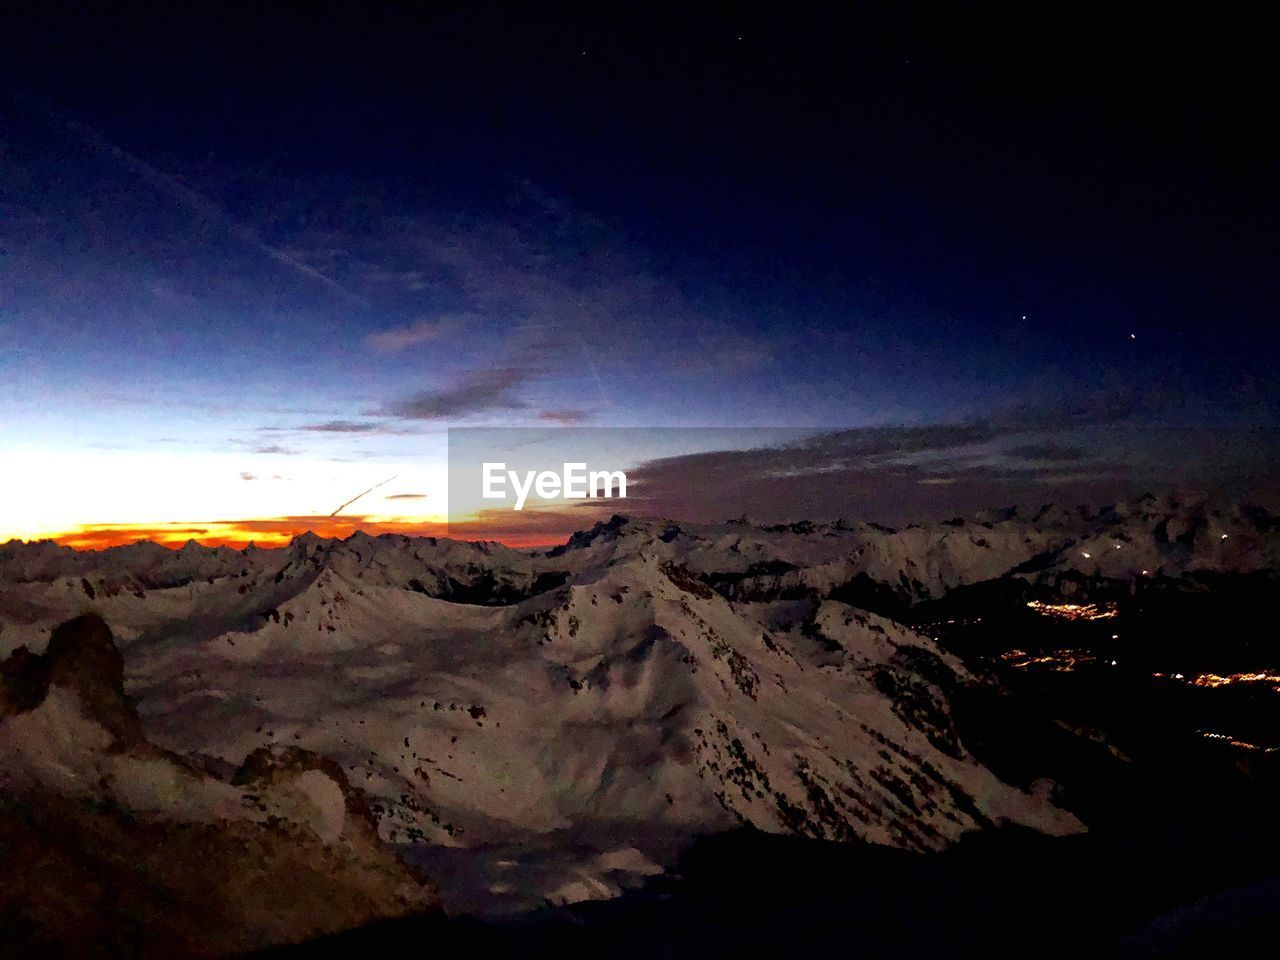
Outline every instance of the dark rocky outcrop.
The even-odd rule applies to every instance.
[[[254,751],[228,783],[209,773],[207,767],[147,742],[134,704],[123,692],[123,663],[106,622],[92,613],[57,626],[42,656],[20,648],[0,664],[0,951],[5,956],[56,957],[225,957],[347,930],[370,922],[437,910],[438,896],[433,886],[401,862],[379,841],[371,812],[334,762],[301,748]],[[56,688],[71,692],[89,726],[107,731],[85,739],[111,743],[104,753],[64,746],[79,730],[61,730],[58,737],[29,742],[61,722],[56,711],[40,719],[36,713]],[[133,803],[132,775],[182,784],[168,809]],[[331,836],[335,810],[319,811],[301,777],[315,772],[334,782],[343,798],[335,813],[341,833]],[[234,799],[238,788],[243,808],[212,814],[192,798]],[[67,788],[30,769],[50,759],[66,772]]]
[[[74,692],[88,714],[100,725],[109,731],[119,745],[139,744],[144,738],[136,706],[123,690],[123,661],[109,627],[98,613],[89,613],[54,628],[44,655],[34,655],[22,647],[0,664],[0,719],[14,713],[33,709],[43,702],[50,686],[64,687]]]

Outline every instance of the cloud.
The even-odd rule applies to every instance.
[[[554,409],[542,411],[538,415],[538,419],[550,423],[567,426],[579,425],[591,417],[590,411],[579,409]]]
[[[374,332],[365,338],[365,345],[376,352],[386,354],[397,353],[412,347],[433,342],[449,334],[460,325],[459,319],[455,317],[432,319],[422,318],[407,326]]]
[[[1150,414],[1160,405],[1157,397],[1139,395],[1127,388],[1094,390],[1081,396],[1061,398],[1049,403],[1031,403],[1018,405],[996,416],[994,421],[1007,428],[1030,427],[1052,430],[1073,426],[1115,424]]]
[[[339,420],[334,420],[326,422],[305,425],[295,428],[301,431],[329,433],[342,433],[346,434],[379,432],[382,428],[379,424],[374,423]]]
[[[269,455],[280,455],[293,456],[298,454],[298,451],[278,444],[272,444],[255,447],[253,452],[258,454]]]
[[[1057,443],[1051,441],[1038,444],[1030,444],[1012,447],[1007,450],[1007,454],[1031,461],[1060,462],[1079,460],[1084,456],[1083,451],[1076,447]]]
[[[424,493],[401,493],[397,494],[391,494],[384,497],[385,500],[420,500],[427,499],[428,495]]]
[[[365,284],[399,289],[406,302],[418,302],[413,292],[427,289],[452,312],[369,334],[364,345],[379,353],[394,354],[439,339],[454,329],[468,338],[459,348],[475,348],[477,339],[490,358],[495,347],[529,365],[524,355],[532,343],[545,340],[551,348],[537,377],[562,372],[565,365],[577,376],[580,364],[563,348],[568,338],[580,344],[590,364],[602,363],[600,384],[608,385],[610,368],[641,369],[689,379],[713,370],[751,371],[767,364],[788,348],[780,331],[759,332],[754,319],[692,298],[679,282],[663,275],[650,254],[604,221],[544,194],[528,183],[513,181],[509,206],[502,216],[491,218],[393,210],[371,201],[371,214],[356,234],[315,230],[295,237],[299,248],[345,247],[348,259],[365,265]]]
[[[514,390],[528,381],[532,374],[528,369],[509,367],[470,371],[455,384],[440,390],[423,392],[408,398],[387,404],[382,412],[388,415],[414,420],[442,420],[460,418],[493,410],[518,410],[527,408],[527,404],[514,395]]]
[[[384,422],[338,419],[327,420],[290,426],[261,426],[256,428],[257,432],[284,436],[296,441],[301,434],[324,434],[360,436],[385,435],[395,436],[411,434],[415,431],[404,426]],[[291,454],[297,452],[287,447],[276,445],[258,448],[255,452]],[[373,416],[382,415],[381,411],[372,411],[366,415]]]
[[[675,367],[683,372],[700,372],[709,369],[736,374],[748,373],[769,365],[776,359],[773,345],[763,340],[750,338],[742,330],[722,329],[717,331],[692,337],[687,350],[676,358]]]
[[[832,519],[843,516],[897,525],[1012,506],[1103,504],[1174,486],[1235,490],[1234,495],[1267,503],[1275,502],[1274,464],[1280,455],[1280,437],[1260,437],[1256,431],[1220,428],[1153,428],[1127,423],[1109,423],[1116,405],[1092,404],[1086,411],[1057,418],[1060,425],[1052,429],[1027,425],[1054,422],[1049,410],[1037,410],[1024,417],[948,425],[843,430],[750,449],[714,451],[652,460],[627,471],[630,492],[625,512],[690,520],[722,520],[744,512],[756,520]]]
[[[256,475],[250,472],[245,471],[240,473],[240,478],[244,481],[253,481],[257,479]]]

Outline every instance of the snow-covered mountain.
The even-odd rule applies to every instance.
[[[1025,790],[1002,781],[969,752],[953,721],[952,697],[976,678],[931,639],[868,609],[861,598],[885,596],[902,605],[937,598],[956,587],[1018,576],[1040,584],[1275,570],[1280,534],[1272,517],[1233,506],[1148,499],[1098,512],[1048,509],[891,530],[862,523],[698,526],[615,516],[550,551],[397,536],[330,541],[307,535],[280,550],[133,546],[83,554],[45,543],[0,546],[0,652],[43,652],[54,625],[91,609],[111,624],[124,655],[126,688],[137,701],[149,737],[165,748],[232,764],[263,746],[304,748],[335,762],[372,806],[381,836],[427,866],[458,905],[498,909],[607,896],[655,871],[684,838],[747,823],[770,831],[934,850],[975,829],[1008,821],[1053,834],[1079,831],[1083,824],[1056,804],[1048,780]]]

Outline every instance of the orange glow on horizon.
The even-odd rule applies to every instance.
[[[326,539],[345,539],[361,531],[370,536],[389,534],[417,537],[432,537],[471,541],[495,541],[514,548],[554,546],[563,543],[576,528],[568,525],[562,532],[546,529],[522,532],[488,519],[450,524],[437,521],[377,520],[362,516],[293,517],[250,520],[157,524],[117,524],[87,525],[64,531],[51,532],[40,537],[77,550],[99,550],[147,541],[175,550],[192,540],[205,547],[224,546],[240,550],[252,543],[261,548],[285,547],[296,537],[309,532]]]

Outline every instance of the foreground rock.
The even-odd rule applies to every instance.
[[[433,909],[439,900],[433,887],[397,860],[378,840],[373,818],[337,766],[303,750],[259,751],[228,780],[145,740],[135,707],[122,690],[123,664],[106,623],[91,613],[56,627],[42,656],[20,649],[0,664],[0,849],[5,867],[0,882],[0,939],[7,954],[50,956],[116,955],[150,957],[229,956],[271,945],[299,941],[378,920]]]

